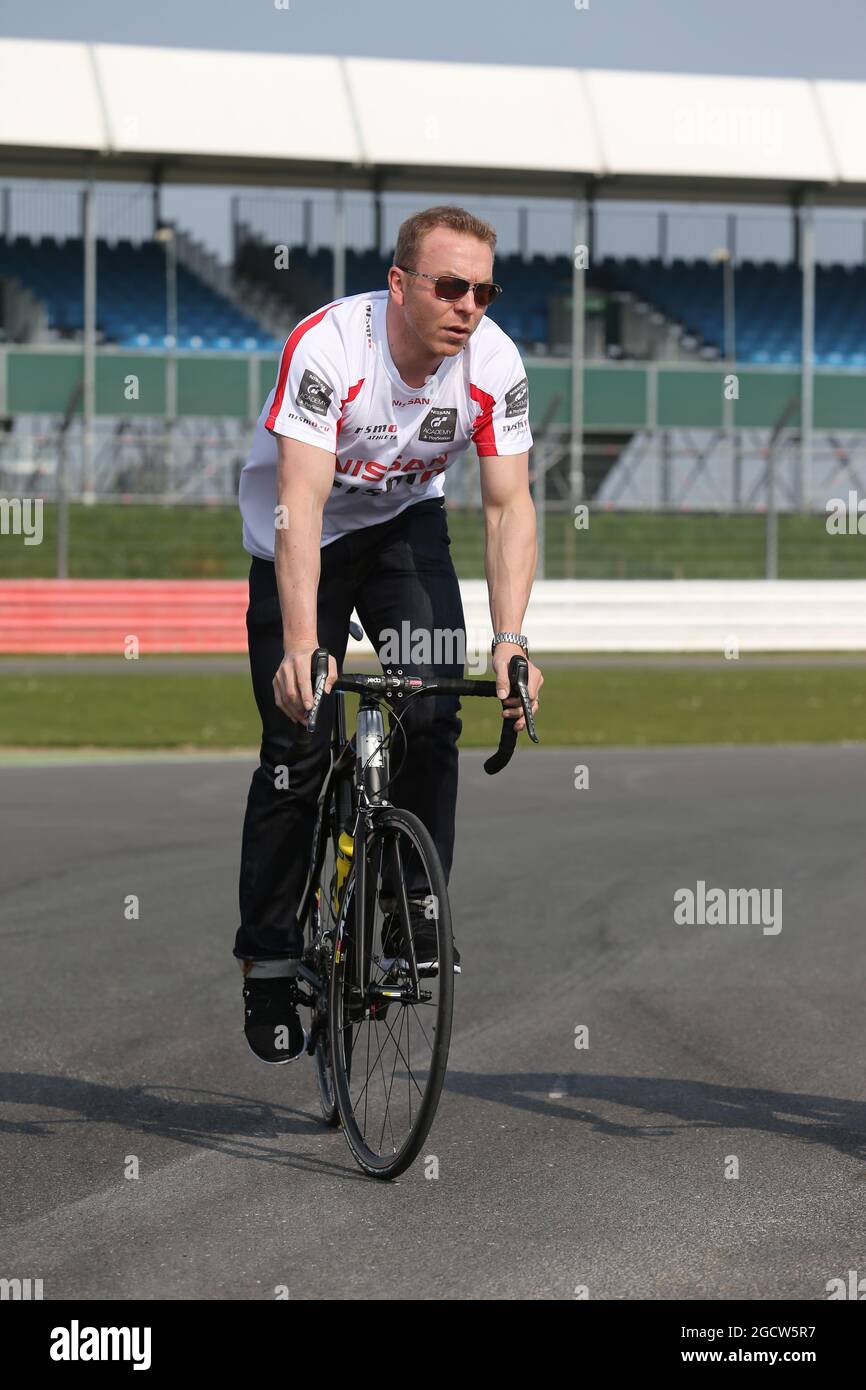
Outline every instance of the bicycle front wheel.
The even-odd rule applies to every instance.
[[[349,1147],[364,1172],[381,1179],[394,1178],[416,1158],[430,1130],[444,1083],[452,1024],[454,975],[451,916],[444,873],[432,837],[417,816],[398,807],[378,807],[366,843],[364,944],[358,941],[357,863],[349,875],[333,957],[328,1018],[332,1071],[338,1107]],[[361,951],[365,960],[360,982],[356,962]]]

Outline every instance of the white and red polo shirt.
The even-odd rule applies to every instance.
[[[238,486],[245,548],[250,554],[273,560],[276,510],[277,433],[333,452],[336,462],[331,494],[323,508],[322,547],[349,532],[390,519],[415,502],[444,494],[444,473],[473,442],[480,457],[514,455],[531,448],[526,373],[517,347],[496,323],[484,316],[458,355],[446,357],[421,388],[404,383],[391,357],[385,323],[387,289],[336,300],[300,321],[288,338],[282,353],[276,384],[266,399]]]

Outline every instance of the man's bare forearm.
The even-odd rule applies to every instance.
[[[317,595],[321,564],[320,548],[322,521],[321,502],[314,496],[305,496],[293,490],[291,499],[286,499],[280,511],[286,518],[286,526],[278,526],[275,532],[275,570],[282,614],[284,645],[286,651],[308,643],[317,644]]]
[[[504,506],[485,508],[486,543],[485,554],[485,569],[488,586],[490,609],[494,631],[520,631],[528,604],[537,562],[536,515],[531,498],[525,494]]]
[[[282,614],[285,652],[317,645],[317,594],[320,575],[320,548],[324,506],[330,493],[336,460],[330,452],[278,435],[277,504],[275,515],[275,572]]]

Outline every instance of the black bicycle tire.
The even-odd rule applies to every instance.
[[[452,921],[445,876],[432,836],[417,816],[401,808],[386,805],[373,810],[374,832],[380,827],[397,827],[409,833],[422,857],[431,887],[437,900],[440,935],[439,972],[440,991],[434,1058],[424,1097],[407,1139],[395,1155],[384,1157],[373,1153],[365,1144],[352,1111],[341,1048],[336,1045],[336,1019],[341,1016],[339,995],[345,972],[346,954],[334,964],[329,983],[328,1030],[335,1090],[343,1131],[354,1158],[364,1172],[380,1180],[390,1180],[405,1171],[417,1156],[432,1126],[445,1080],[452,1027],[454,982],[453,964]],[[338,940],[354,895],[355,867],[353,860],[343,899]]]
[[[340,1125],[340,1119],[333,1079],[332,1066],[325,1060],[324,1051],[326,1047],[330,1053],[329,1043],[326,1038],[319,1038],[316,1043],[314,1057],[319,1103],[323,1121],[327,1127],[337,1129]]]

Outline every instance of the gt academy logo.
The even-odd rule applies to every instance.
[[[421,426],[418,437],[419,442],[448,442],[454,440],[456,430],[457,408],[435,408],[427,414]]]
[[[296,402],[299,407],[323,416],[327,414],[330,405],[333,388],[322,379],[307,368],[303,373],[296,398]]]
[[[522,414],[528,409],[528,384],[526,376],[520,382],[505,394],[506,415],[507,419]]]

